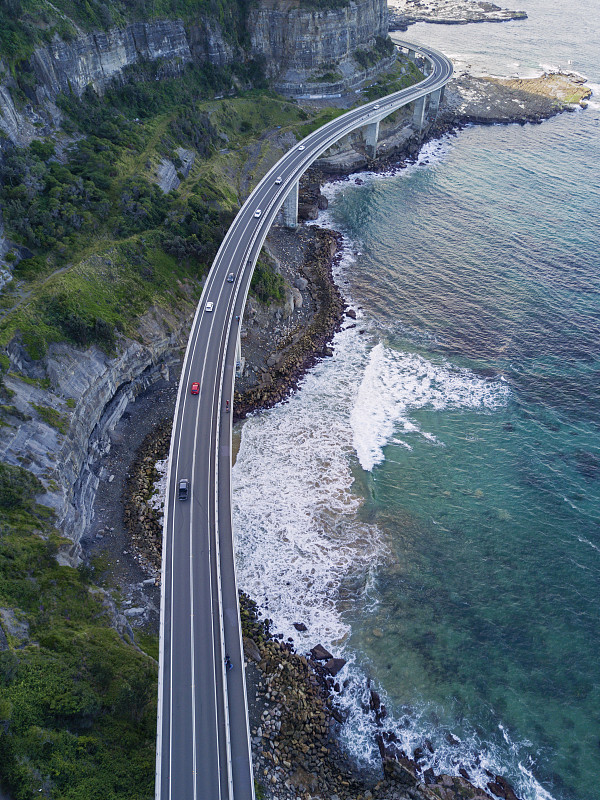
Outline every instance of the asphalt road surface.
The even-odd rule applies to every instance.
[[[231,427],[236,341],[254,267],[267,234],[287,194],[310,164],[346,133],[381,119],[404,105],[444,86],[453,72],[450,62],[440,52],[404,43],[428,58],[433,68],[427,78],[419,84],[350,111],[317,130],[289,151],[259,183],[233,222],[214,260],[193,322],[182,371],[171,442],[163,539],[156,787],[156,800],[254,800],[254,794],[241,635],[232,538],[231,505]],[[189,480],[188,499],[178,500],[179,480]],[[199,382],[199,394],[190,394],[191,382]]]

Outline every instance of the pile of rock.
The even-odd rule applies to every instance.
[[[156,462],[165,457],[169,449],[172,426],[172,420],[157,424],[145,438],[138,452],[136,461],[127,482],[123,498],[124,522],[129,532],[139,563],[153,574],[158,584],[160,577],[162,542],[162,522],[156,510],[147,503],[154,492],[154,484],[159,478],[156,468]]]
[[[335,677],[345,663],[317,644],[306,656],[295,653],[292,644],[269,636],[269,620],[260,620],[254,603],[242,594],[240,600],[249,693],[253,758],[256,778],[269,798],[280,800],[430,800],[489,800],[491,795],[473,785],[464,769],[459,776],[436,776],[428,769],[424,774],[419,764],[425,754],[417,748],[411,760],[399,749],[395,735],[388,731],[376,736],[383,764],[379,774],[359,772],[338,745],[338,734],[343,718],[333,699],[340,690]],[[488,788],[492,795],[507,800],[518,800],[504,778],[491,774]],[[371,690],[369,711],[381,731],[386,712],[376,692]],[[432,744],[427,742],[423,747],[433,751]]]
[[[328,209],[328,198],[320,192],[320,183],[314,179],[314,172],[310,170],[302,175],[300,179],[300,192],[298,210],[298,218],[302,221],[318,219],[319,211]]]
[[[234,419],[243,418],[246,414],[259,408],[269,408],[284,399],[297,385],[300,379],[316,362],[319,358],[333,355],[328,345],[335,332],[340,328],[345,306],[340,293],[333,281],[332,268],[335,258],[341,256],[341,243],[339,234],[323,229],[318,229],[311,241],[308,257],[303,269],[307,282],[306,286],[314,302],[316,311],[309,325],[280,343],[277,354],[270,360],[270,369],[264,373],[259,384],[250,388],[243,393],[236,392],[234,396]]]

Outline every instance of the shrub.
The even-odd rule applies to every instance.
[[[36,495],[44,491],[43,487],[39,480],[31,473],[21,467],[15,466],[0,462],[0,509],[7,509],[28,506]]]
[[[39,415],[46,423],[55,428],[62,434],[66,433],[68,429],[68,421],[59,412],[52,408],[47,406],[39,405],[31,403],[32,407],[36,410]]]
[[[251,290],[256,297],[265,303],[276,302],[282,302],[284,298],[285,281],[265,257],[261,255],[256,265],[251,283]]]

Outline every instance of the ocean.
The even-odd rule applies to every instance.
[[[331,205],[317,223],[342,232],[345,252],[334,277],[357,314],[334,338],[334,356],[316,365],[289,401],[245,421],[234,471],[233,499],[239,583],[301,652],[320,642],[347,659],[340,702],[350,713],[342,734],[347,747],[365,767],[378,763],[365,679],[379,690],[390,714],[385,726],[394,729],[408,753],[429,738],[435,748],[425,766],[454,774],[463,765],[476,783],[486,785],[485,769],[505,775],[523,800],[599,800],[600,784],[600,90],[585,110],[560,115],[540,125],[473,127],[426,145],[417,163],[394,175],[364,175],[324,187]],[[595,91],[600,89],[600,20],[591,1],[530,0],[517,4],[530,15],[525,22],[460,26],[415,24],[404,37],[438,48],[477,74],[532,76],[557,67],[584,74]],[[305,622],[308,632],[298,634],[292,623]]]

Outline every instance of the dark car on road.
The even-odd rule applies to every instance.
[[[180,479],[178,487],[178,500],[187,500],[189,492],[189,479]]]

